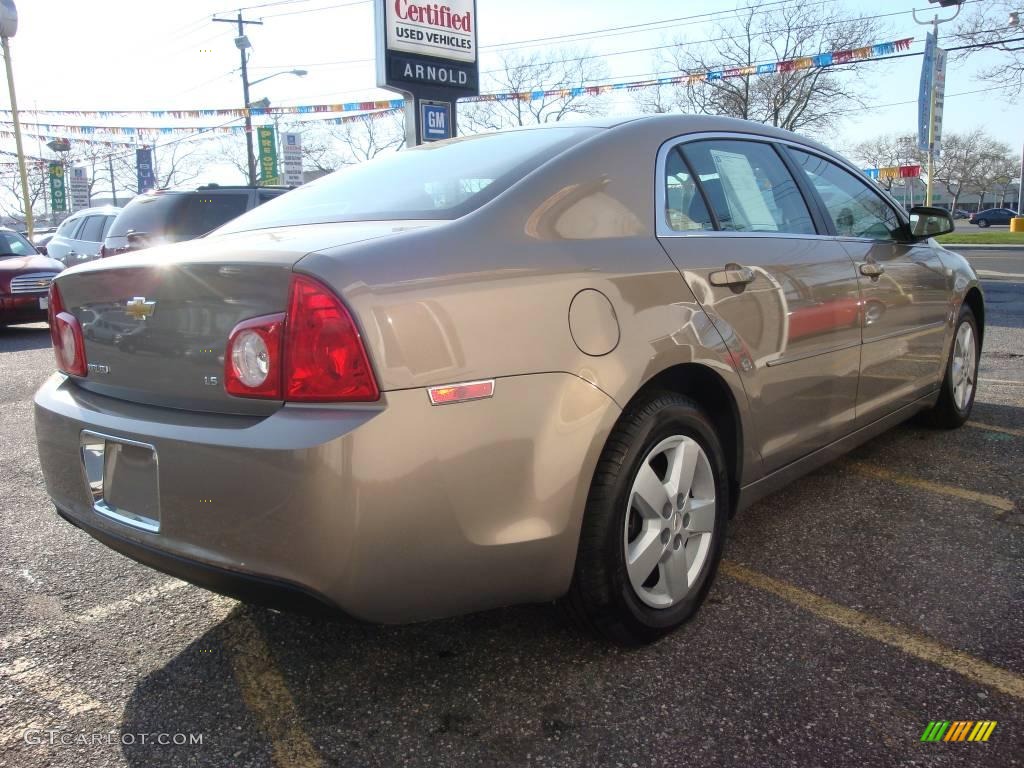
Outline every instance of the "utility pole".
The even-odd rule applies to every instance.
[[[111,182],[111,188],[113,201],[113,205],[117,206],[116,184],[115,181],[114,170],[113,153],[108,156],[109,169]]]
[[[264,22],[244,19],[241,11],[239,11],[236,19],[222,19],[214,17],[212,21],[237,24],[238,35],[234,42],[240,52],[241,72],[243,87],[245,130],[249,184],[252,188],[256,186],[256,164],[253,143],[251,114],[249,108],[250,100],[246,50],[252,46],[245,34],[245,24],[262,25]]]

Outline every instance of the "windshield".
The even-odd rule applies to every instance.
[[[554,128],[470,136],[418,147],[378,157],[370,161],[339,170],[317,181],[295,189],[239,218],[218,230],[217,234],[263,228],[313,223],[397,219],[454,219],[480,207],[526,174],[566,148],[592,135],[598,129],[582,127]]]
[[[34,255],[38,252],[26,239],[16,232],[0,232],[0,258],[5,258],[18,257],[30,255]]]

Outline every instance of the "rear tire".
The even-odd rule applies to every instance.
[[[625,646],[636,646],[656,641],[691,618],[706,598],[721,558],[730,501],[728,476],[723,451],[713,426],[694,402],[674,392],[660,391],[632,403],[626,409],[606,443],[594,475],[584,514],[573,581],[562,605],[578,625],[592,633]]]
[[[977,322],[968,304],[963,304],[960,310],[938,402],[925,416],[925,420],[933,426],[945,429],[955,429],[963,425],[969,418],[975,398],[980,348]]]

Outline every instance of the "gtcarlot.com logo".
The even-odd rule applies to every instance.
[[[997,724],[997,721],[931,721],[922,733],[920,741],[925,742],[957,742],[970,741],[979,742],[988,741]]]

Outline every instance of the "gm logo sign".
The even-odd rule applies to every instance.
[[[420,105],[421,109],[421,137],[424,142],[441,140],[451,138],[451,107],[449,103],[443,102],[434,102],[422,101]]]

